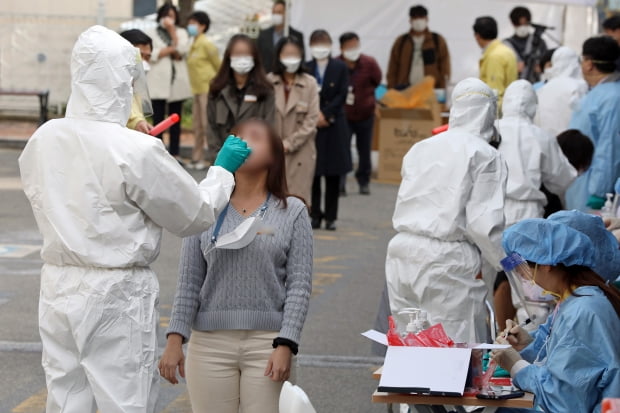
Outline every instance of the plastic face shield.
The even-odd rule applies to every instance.
[[[153,115],[153,108],[148,89],[147,81],[143,63],[139,49],[136,49],[136,61],[135,68],[133,68],[133,100],[135,105],[142,110],[142,114],[146,117]]]

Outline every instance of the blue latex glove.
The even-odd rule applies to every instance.
[[[587,202],[587,206],[595,210],[600,210],[604,206],[606,199],[607,198],[602,198],[595,195],[591,195]]]
[[[219,152],[215,161],[214,166],[220,166],[232,173],[236,172],[251,154],[251,150],[243,140],[233,135],[229,135],[224,144]]]

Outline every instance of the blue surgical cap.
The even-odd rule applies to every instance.
[[[505,251],[508,255],[516,253],[528,261],[543,265],[555,265],[562,264],[566,266],[573,266],[578,265],[593,268],[595,263],[593,243],[586,235],[564,224],[543,219],[526,219],[504,230],[502,244]]]
[[[620,274],[620,246],[615,238],[606,228],[601,218],[597,216],[588,214],[575,210],[573,211],[563,211],[555,213],[549,216],[548,220],[562,223],[584,234],[589,237],[593,244],[595,249],[595,264],[592,269],[606,280],[614,281]]]

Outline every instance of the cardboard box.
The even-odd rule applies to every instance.
[[[432,105],[433,109],[408,109],[384,108],[380,110],[380,117],[378,118],[379,156],[378,181],[400,184],[402,162],[403,158],[413,145],[431,136],[431,130],[441,124],[439,108],[436,103]]]

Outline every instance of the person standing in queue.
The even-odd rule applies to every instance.
[[[209,228],[227,204],[235,184],[233,175],[250,153],[246,143],[235,137],[229,138],[204,180],[198,184],[166,150],[160,139],[125,128],[132,104],[132,89],[147,86],[136,49],[118,34],[101,26],[93,26],[81,34],[71,52],[71,90],[65,118],[51,120],[40,127],[28,141],[19,159],[21,180],[43,238],[39,326],[43,350],[42,363],[47,378],[47,413],[125,412],[153,413],[159,388],[156,368],[159,316],[158,308],[159,284],[156,275],[150,267],[159,254],[163,228],[180,237],[197,234]]]
[[[615,71],[615,61],[620,58],[620,45],[610,37],[603,36],[591,38],[585,41],[582,48],[581,67],[584,78],[590,87],[589,91],[580,102],[572,117],[569,128],[577,129],[593,141],[595,148],[594,156],[590,168],[574,182],[567,192],[566,200],[568,209],[577,209],[588,213],[588,208],[599,210],[604,206],[606,193],[615,193],[614,185],[620,174],[620,109],[620,72]]]
[[[356,174],[360,194],[369,195],[370,191],[369,185],[372,170],[371,157],[371,151],[375,111],[376,107],[375,90],[381,83],[382,75],[380,67],[373,57],[361,53],[361,44],[358,34],[351,32],[341,34],[340,41],[341,54],[340,59],[346,63],[349,70],[349,85],[345,107],[349,129],[349,149],[354,133],[356,140],[356,145],[359,162]],[[341,184],[346,184],[346,174]]]
[[[483,52],[479,62],[479,78],[489,86],[498,95],[498,107],[501,108],[501,104],[504,92],[509,85],[518,78],[517,62],[517,58],[513,50],[497,39],[498,33],[498,28],[496,20],[489,16],[476,18],[473,28],[475,39]]]
[[[391,50],[387,74],[387,88],[403,89],[421,82],[425,76],[432,76],[435,80],[435,88],[445,88],[449,81],[451,68],[450,56],[447,44],[443,36],[428,29],[428,11],[423,5],[417,5],[410,8],[409,15],[411,27],[410,31],[398,37],[395,41]]]
[[[298,352],[301,335],[308,309],[312,287],[313,237],[307,208],[303,201],[289,194],[286,185],[284,150],[283,143],[269,123],[258,119],[249,119],[236,126],[232,132],[242,137],[252,148],[252,156],[235,174],[236,186],[230,202],[220,215],[216,224],[204,233],[183,239],[178,283],[167,336],[167,346],[159,364],[161,375],[173,384],[178,383],[177,373],[186,380],[193,413],[277,413],[282,384],[294,373],[294,357]],[[233,237],[247,220],[254,220],[270,230],[246,232],[241,237]],[[189,341],[186,362],[181,344]]]
[[[187,62],[191,87],[194,96],[192,110],[193,117],[194,143],[191,162],[188,167],[198,170],[204,170],[207,166],[204,161],[204,149],[206,141],[207,119],[207,108],[209,85],[211,81],[220,68],[221,62],[218,49],[206,36],[210,23],[210,19],[206,12],[197,11],[189,16],[187,30],[194,39],[188,55]]]
[[[268,28],[261,30],[256,41],[261,57],[263,67],[266,73],[274,71],[274,63],[279,59],[275,52],[276,46],[280,40],[285,36],[284,30],[286,11],[286,2],[283,0],[277,0],[273,2],[272,13],[272,26]],[[288,29],[289,30],[288,37],[296,37],[299,42],[304,46],[304,38],[303,33],[289,26]],[[302,47],[302,60],[306,55]]]
[[[210,85],[207,107],[207,138],[208,144],[207,161],[212,162],[216,157],[225,140],[233,126],[243,120],[256,117],[270,122],[274,121],[275,107],[273,88],[263,69],[256,44],[251,38],[243,34],[237,34],[230,39],[224,54],[221,67]]]
[[[499,153],[489,143],[495,134],[494,123],[497,111],[496,97],[491,89],[478,79],[469,78],[460,82],[453,91],[449,127],[447,131],[419,142],[410,149],[403,161],[403,179],[399,189],[393,217],[394,229],[399,232],[389,243],[385,267],[391,311],[394,316],[403,308],[416,307],[428,312],[431,323],[442,323],[448,335],[457,342],[481,342],[487,335],[485,299],[488,289],[480,276],[483,258],[490,263],[495,263],[498,271],[500,261],[504,256],[501,246],[501,236],[505,224],[504,211],[506,190],[507,168]]]
[[[158,26],[148,33],[153,41],[153,49],[151,61],[151,68],[147,76],[148,85],[153,107],[153,123],[157,124],[164,120],[166,115],[177,114],[182,118],[182,110],[183,102],[192,96],[188,76],[188,72],[185,58],[190,46],[189,37],[187,31],[179,26],[179,16],[177,8],[170,3],[166,3],[158,9],[157,18]],[[180,151],[181,119],[169,129],[169,152],[181,163]],[[162,140],[163,134],[157,136]]]
[[[276,47],[276,53],[277,61],[273,63],[274,71],[267,76],[273,85],[275,94],[275,130],[283,140],[286,162],[286,174],[289,190],[293,194],[303,197],[306,202],[310,202],[316,162],[316,148],[315,141],[320,110],[317,82],[314,77],[305,72],[303,68],[303,48],[297,37],[289,36],[281,39]]]
[[[341,176],[346,174],[352,170],[347,123],[345,116],[344,107],[349,85],[348,69],[345,63],[338,59],[331,59],[332,39],[328,32],[324,30],[315,30],[310,37],[310,47],[313,59],[307,63],[308,69],[315,77],[320,89],[320,111],[318,123],[318,131],[316,139],[317,157],[315,175],[312,190],[312,227],[316,229],[320,228],[322,221],[326,221],[325,229],[332,231],[336,230]],[[322,210],[322,194],[321,181],[324,176],[325,183],[325,210]]]

